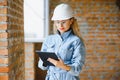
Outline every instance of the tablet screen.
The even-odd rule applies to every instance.
[[[46,60],[49,58],[56,59],[54,60],[59,60],[57,56],[54,52],[48,52],[36,51],[36,52],[39,56],[43,62],[44,66],[55,66],[53,64]]]

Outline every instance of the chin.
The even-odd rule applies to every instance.
[[[64,31],[60,31],[61,34],[65,32]]]

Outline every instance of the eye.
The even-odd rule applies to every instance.
[[[60,22],[57,22],[58,25]]]
[[[67,23],[65,22],[65,21],[61,23],[63,24]]]
[[[57,21],[54,23],[58,24],[61,22]]]

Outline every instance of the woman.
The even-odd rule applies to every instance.
[[[51,52],[55,52],[56,54],[59,58],[59,60],[55,60],[51,58],[46,59],[53,64],[56,66],[44,66],[42,61],[40,58],[38,65],[38,67],[42,69],[43,70],[47,70],[46,80],[79,80],[79,75],[85,60],[85,47],[82,39],[80,35],[79,30],[76,19],[75,19],[73,15],[73,11],[71,7],[67,4],[60,4],[55,8],[54,13],[52,17],[53,22],[54,20],[54,25],[55,29],[57,32],[56,34],[48,36],[44,42],[42,46],[41,52],[42,51]]]

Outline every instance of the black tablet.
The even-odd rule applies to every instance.
[[[43,65],[46,66],[53,66],[55,65],[49,62],[49,61],[46,60],[49,58],[53,58],[51,59],[59,60],[57,56],[54,52],[48,52],[36,51],[36,52],[39,56],[43,62]]]

